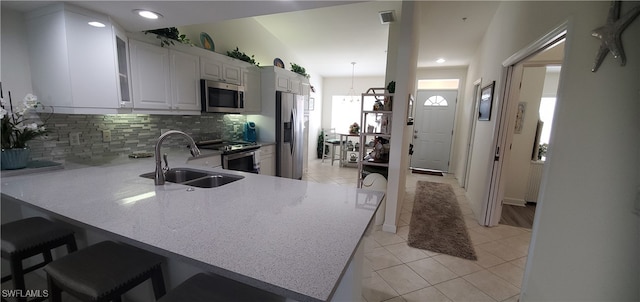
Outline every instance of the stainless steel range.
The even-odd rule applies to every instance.
[[[222,151],[222,163],[223,169],[226,169],[254,173],[258,174],[260,170],[259,157],[257,150],[262,146],[254,142],[235,141],[213,140],[208,140],[197,142],[198,148],[202,149],[217,150]]]

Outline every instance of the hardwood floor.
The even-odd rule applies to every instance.
[[[536,203],[527,203],[525,207],[509,205],[503,205],[501,218],[499,224],[502,224],[532,229],[533,222],[536,208]]]

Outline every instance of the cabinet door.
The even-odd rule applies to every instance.
[[[281,91],[290,92],[289,82],[289,78],[283,75],[276,75],[276,90]]]
[[[203,79],[205,79],[217,81],[221,81],[223,78],[223,63],[219,61],[208,58],[201,57],[201,74]]]
[[[245,108],[244,113],[261,113],[261,77],[260,72],[257,68],[249,67],[243,71],[243,85],[245,88],[244,100],[244,104]]]
[[[125,32],[113,24],[114,38],[116,49],[118,73],[118,94],[121,108],[132,108],[133,105],[131,97],[129,65],[130,66],[128,47],[128,41]]]
[[[130,40],[131,71],[134,108],[145,109],[170,109],[171,105],[171,82],[169,60],[169,51],[167,49],[133,40]]]
[[[301,90],[301,80],[297,78],[293,77],[289,79],[289,91],[292,93],[296,94],[300,94]]]
[[[94,27],[87,24],[92,18],[72,12],[65,11],[68,64],[71,83],[73,106],[78,107],[101,108],[118,108],[119,104],[117,96],[116,59],[115,49],[113,43],[113,32],[110,24],[101,28]],[[59,37],[62,41],[65,37]]]
[[[197,56],[176,51],[169,50],[171,82],[172,102],[172,109],[177,110],[200,110],[201,106],[200,101],[199,79],[200,71],[199,57]]]
[[[267,145],[269,146],[264,146],[260,148],[260,174],[267,175],[275,176],[275,145]]]
[[[214,58],[209,58],[201,57],[201,72],[202,78],[211,80],[230,83],[240,85],[242,78],[241,67],[230,64],[222,60],[218,60]]]
[[[223,67],[223,81],[229,83],[238,84],[236,85],[241,85],[242,81],[241,67],[232,65],[224,64]]]
[[[310,96],[310,84],[308,83],[304,83],[304,82],[300,84],[301,89],[300,94],[301,95],[308,97]]]

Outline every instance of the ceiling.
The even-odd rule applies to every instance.
[[[68,1],[73,4],[109,15],[129,32],[156,28],[220,22],[226,20],[256,16],[255,20],[293,52],[303,54],[301,64],[308,70],[325,77],[350,77],[352,73],[352,62],[356,62],[355,76],[383,76],[385,72],[386,53],[389,25],[381,24],[378,11],[395,10],[399,16],[401,1],[275,1]],[[420,1],[418,5],[420,11],[418,67],[468,66],[500,2],[486,1]],[[2,6],[24,12],[48,4],[53,1],[3,1]],[[149,9],[160,13],[165,17],[152,22],[139,19],[131,10],[141,8]],[[445,63],[439,64],[434,61],[439,58],[447,59]]]

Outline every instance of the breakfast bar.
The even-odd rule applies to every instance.
[[[359,280],[353,281],[353,267],[362,261],[361,241],[384,194],[345,186],[330,185],[184,164],[180,166],[241,176],[240,180],[215,188],[198,188],[168,182],[164,185],[156,186],[153,180],[138,176],[154,170],[153,158],[148,159],[126,160],[119,164],[84,167],[2,178],[2,202],[15,202],[76,226],[97,230],[112,238],[158,253],[173,261],[188,263],[202,270],[244,283],[295,301],[336,301],[352,295],[359,295]]]

